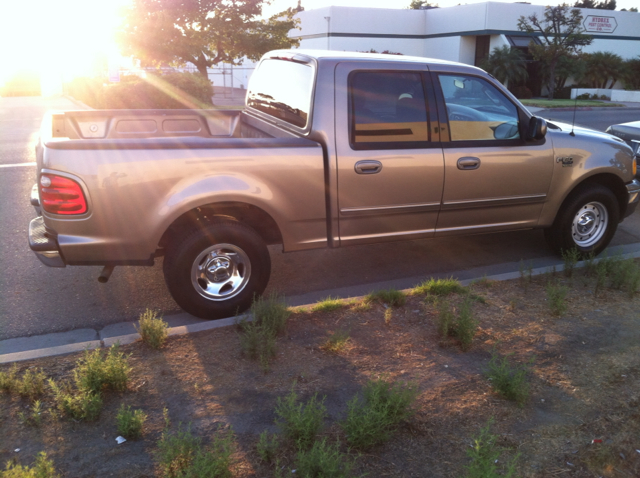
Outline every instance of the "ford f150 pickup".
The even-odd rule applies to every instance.
[[[640,191],[632,150],[621,140],[607,134],[551,123],[530,114],[498,81],[480,69],[462,64],[416,57],[294,50],[266,53],[250,80],[244,110],[127,110],[52,112],[45,117],[37,150],[38,177],[31,200],[39,214],[29,225],[29,246],[46,266],[103,265],[103,283],[116,265],[151,265],[161,255],[166,283],[177,304],[192,314],[206,319],[230,316],[249,307],[254,296],[265,289],[271,272],[267,245],[280,244],[288,251],[450,235],[534,228],[543,228],[550,246],[557,252],[575,248],[582,254],[604,250],[622,219],[635,211]]]

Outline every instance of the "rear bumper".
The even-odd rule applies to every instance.
[[[42,216],[38,216],[30,222],[28,236],[29,246],[43,264],[49,267],[66,267],[66,264],[60,252],[56,238],[47,232]]]

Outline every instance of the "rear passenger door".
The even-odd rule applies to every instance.
[[[426,83],[427,65],[405,64],[393,62],[373,64],[344,62],[337,66],[335,80],[336,88],[336,138],[338,182],[339,230],[341,245],[430,237],[434,234],[443,190],[444,172],[443,155],[437,128],[435,100],[431,86]]]

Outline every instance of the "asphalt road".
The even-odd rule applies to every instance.
[[[47,109],[78,109],[67,99],[19,98],[0,98],[0,236],[0,340],[82,328],[101,328],[110,324],[134,320],[147,308],[158,310],[165,316],[180,312],[164,285],[160,259],[154,267],[118,267],[107,284],[97,283],[101,267],[73,267],[54,269],[43,266],[28,248],[27,239],[28,222],[36,215],[29,203],[30,190],[35,181],[35,166],[13,166],[35,161],[34,148],[42,115]],[[284,254],[276,247],[270,248],[272,259],[272,274],[268,291],[277,291],[289,297],[304,295],[311,299],[326,296],[332,289],[353,287],[354,293],[365,292],[377,283],[396,280],[398,285],[411,286],[422,278],[473,269],[477,275],[497,264],[552,260],[540,231],[518,232],[362,246],[331,250],[310,251]],[[639,119],[640,111],[633,110],[578,111],[576,123],[602,130],[609,124]],[[637,213],[620,227],[612,245],[640,243],[640,217]],[[573,112],[553,112],[541,115],[563,121]]]

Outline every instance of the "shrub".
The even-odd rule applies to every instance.
[[[279,442],[277,434],[270,435],[266,429],[264,432],[260,434],[258,443],[257,444],[257,452],[262,461],[270,463],[275,459],[279,445]]]
[[[92,351],[85,350],[83,357],[78,360],[74,373],[75,382],[80,391],[89,391],[95,393],[99,393],[104,389],[108,389],[118,391],[124,391],[126,388],[131,368],[128,364],[128,358],[123,353],[119,352],[119,345],[113,345],[108,351],[105,357],[99,348]]]
[[[387,289],[385,290],[379,290],[368,294],[365,299],[368,303],[375,302],[379,302],[394,307],[403,306],[406,302],[406,296],[403,292],[396,289]]]
[[[118,433],[124,437],[130,439],[137,439],[141,437],[143,429],[144,423],[146,421],[147,415],[140,409],[132,411],[130,406],[125,407],[122,403],[116,417]]]
[[[490,427],[494,420],[490,420],[488,424],[480,430],[479,434],[473,441],[473,445],[471,449],[467,451],[467,455],[471,459],[471,463],[465,466],[466,471],[465,478],[498,478],[502,477],[507,478],[514,476],[515,472],[515,466],[518,456],[517,454],[511,461],[506,464],[506,469],[504,473],[499,473],[500,466],[498,464],[501,451],[496,445],[497,437],[490,432]]]
[[[339,444],[331,445],[324,439],[314,443],[311,449],[299,451],[296,457],[296,476],[300,476],[304,478],[348,478],[352,476],[352,470],[354,466],[354,462],[346,457],[339,449]]]
[[[4,478],[57,478],[61,476],[56,473],[53,461],[48,459],[46,452],[41,452],[37,455],[35,463],[31,469],[27,466],[22,466],[16,463],[8,462],[5,471],[0,471],[0,475]]]
[[[18,369],[16,364],[14,363],[8,371],[4,372],[0,372],[0,390],[6,393],[11,393],[15,391],[17,386],[17,377]]]
[[[156,454],[162,476],[166,478],[191,477],[224,478],[232,476],[229,468],[231,464],[231,456],[234,450],[233,441],[233,435],[231,431],[223,436],[215,436],[208,450],[203,448],[201,439],[192,435],[189,427],[185,430],[179,430],[174,435],[164,431],[158,445],[158,450]]]
[[[460,306],[458,316],[455,315],[448,301],[444,301],[439,304],[437,329],[440,336],[446,338],[450,336],[456,338],[460,343],[462,350],[465,351],[469,349],[477,330],[478,322],[473,316],[471,304],[472,298],[467,297]]]
[[[529,364],[520,366],[511,364],[509,360],[509,355],[501,358],[495,353],[493,353],[486,374],[491,382],[492,388],[504,398],[517,402],[519,406],[523,406],[528,397],[529,391],[529,385],[527,380],[527,376],[529,369]]]
[[[418,396],[417,388],[413,385],[389,383],[382,379],[369,381],[363,389],[363,398],[356,396],[348,403],[348,410],[346,420],[341,424],[349,444],[357,448],[366,449],[383,442],[387,441],[396,425],[410,417],[413,412],[410,407]]]
[[[31,409],[29,413],[19,412],[18,415],[19,418],[22,423],[29,426],[40,427],[42,420],[42,404],[40,400],[35,400],[32,404]]]
[[[67,384],[58,385],[50,378],[49,384],[54,396],[54,400],[59,411],[77,420],[86,420],[90,421],[97,420],[101,412],[102,406],[102,399],[100,393],[87,390],[74,390]]]
[[[580,254],[577,248],[574,247],[568,250],[562,250],[561,255],[564,261],[564,268],[563,270],[565,277],[571,278],[573,276],[574,268],[578,261]]]
[[[546,293],[551,313],[556,316],[563,316],[567,311],[568,307],[566,301],[566,296],[568,292],[568,287],[557,284],[553,281],[549,281],[546,286]]]
[[[317,394],[315,394],[305,403],[300,403],[294,388],[296,384],[294,382],[290,394],[283,398],[278,398],[275,412],[278,418],[275,422],[281,429],[286,437],[294,441],[300,449],[307,449],[312,445],[323,424],[326,413],[326,408],[324,404],[324,398],[319,402],[317,398]]]
[[[168,324],[161,318],[157,318],[157,313],[148,309],[144,313],[140,315],[139,322],[139,326],[134,325],[136,331],[140,334],[142,341],[154,349],[160,349],[164,344],[168,335]]]

